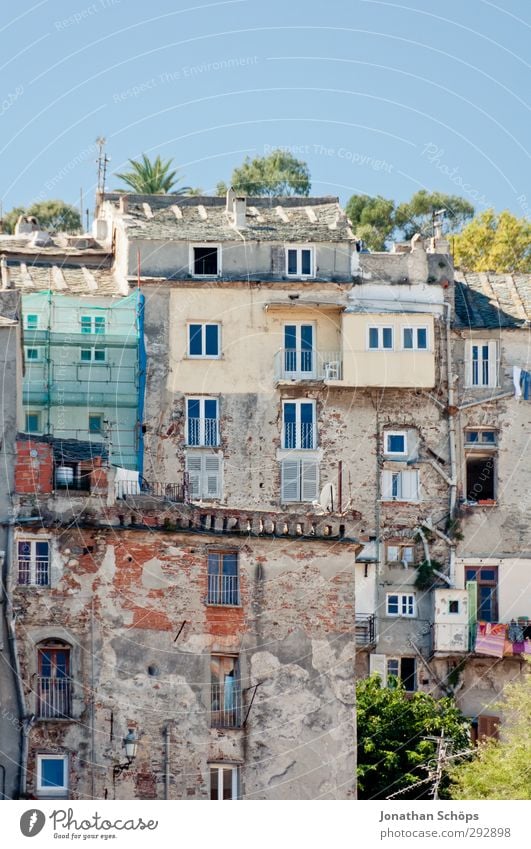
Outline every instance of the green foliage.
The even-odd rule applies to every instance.
[[[358,774],[358,790],[360,799],[385,799],[399,790],[405,790],[399,799],[416,799],[429,798],[431,788],[429,782],[414,788],[410,786],[429,776],[426,767],[434,761],[437,742],[425,739],[428,735],[437,737],[444,731],[446,739],[452,741],[454,750],[459,751],[469,747],[469,736],[467,724],[451,698],[445,698],[437,700],[427,694],[419,692],[407,696],[402,684],[391,678],[392,686],[382,688],[379,676],[374,675],[359,682],[357,686]],[[445,782],[441,787],[441,795],[445,796]]]
[[[372,197],[365,195],[353,195],[347,203],[346,212],[351,223],[355,234],[358,238],[363,239],[369,249],[376,251],[384,251],[386,247],[386,242],[390,240],[395,228],[394,218],[395,214],[395,203],[380,196]]]
[[[421,590],[427,590],[431,588],[437,579],[437,578],[434,574],[434,570],[442,571],[444,565],[435,560],[428,561],[424,559],[417,567],[417,572],[415,582],[416,587]]]
[[[116,174],[118,178],[137,194],[162,194],[187,195],[190,191],[190,187],[182,187],[178,189],[174,188],[181,178],[177,178],[177,170],[170,171],[173,162],[172,158],[164,161],[158,155],[154,160],[150,160],[146,154],[142,154],[142,161],[129,160],[132,169],[127,172]],[[128,191],[121,188],[120,191]]]
[[[455,799],[484,800],[512,799],[517,800],[531,800],[531,675],[528,671],[522,678],[506,687],[503,696],[503,701],[495,707],[501,710],[506,720],[503,729],[503,737],[501,741],[489,740],[478,745],[476,757],[472,760],[454,767],[450,773],[452,783],[450,789],[451,797]]]
[[[495,271],[501,273],[531,273],[531,223],[526,217],[518,218],[507,211],[497,214],[491,209],[475,217],[459,234],[455,235],[453,243],[455,265],[465,270],[476,271]]]
[[[304,161],[298,160],[288,152],[279,149],[274,151],[269,155],[263,157],[259,156],[251,160],[248,156],[240,167],[234,169],[231,180],[231,185],[236,192],[252,196],[276,196],[297,195],[308,196],[311,188],[310,173],[307,165]],[[218,194],[224,194],[222,187],[226,190],[225,184],[219,183],[217,189]]]
[[[17,207],[6,214],[3,221],[5,233],[14,233],[16,223],[20,215],[25,215],[34,217],[38,220],[40,228],[53,233],[57,232],[76,233],[81,231],[82,225],[79,210],[61,200],[48,200],[32,204],[29,208]]]
[[[400,229],[403,240],[409,240],[418,232],[424,237],[432,236],[433,226],[433,213],[445,209],[445,215],[443,222],[454,231],[458,231],[474,214],[474,207],[462,197],[447,194],[440,192],[428,192],[424,190],[420,190],[413,195],[409,201],[401,204],[397,207],[395,215],[395,225]]]

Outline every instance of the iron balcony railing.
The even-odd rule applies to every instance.
[[[375,642],[375,614],[355,613],[355,628],[356,646],[360,647],[373,645]]]
[[[219,446],[219,420],[210,418],[188,418],[187,423],[187,444],[190,446]]]
[[[140,478],[139,482],[127,480],[116,482],[117,497],[122,497],[144,495],[158,498],[177,503],[185,503],[188,499],[189,488],[187,475],[185,475],[182,483],[147,482],[144,478]]]
[[[284,428],[283,449],[314,449],[316,440],[316,428],[313,422],[284,422]]]
[[[70,678],[66,677],[38,677],[38,699],[37,714],[39,719],[58,719],[71,717],[71,697],[72,683]]]
[[[239,576],[234,576],[214,574],[208,576],[208,604],[217,605],[237,605],[240,603],[239,594]]]
[[[275,354],[274,363],[275,379],[299,381],[312,380],[342,380],[342,357],[341,352],[322,351],[314,349],[307,350],[297,349],[282,349]]]
[[[236,682],[232,687],[225,684],[219,684],[211,683],[211,726],[218,728],[237,728],[241,727],[242,721],[242,706],[241,691],[239,686]]]
[[[48,586],[49,582],[49,559],[47,555],[38,555],[33,559],[30,557],[18,556],[18,585]]]

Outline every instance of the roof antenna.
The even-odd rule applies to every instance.
[[[96,143],[99,149],[97,162],[98,166],[97,189],[98,194],[103,195],[105,191],[106,173],[108,163],[111,161],[105,152],[106,138],[101,136],[96,139]]]

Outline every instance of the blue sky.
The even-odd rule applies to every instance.
[[[338,194],[344,203],[352,193],[380,194],[401,201],[421,187],[465,195],[481,210],[489,206],[525,215],[531,207],[529,175],[529,49],[531,10],[526,0],[404,0],[329,0],[323,3],[312,0],[151,0],[26,0],[2,5],[1,24],[0,184],[3,208],[56,196],[78,205],[81,186],[87,206],[93,207],[96,173],[96,137],[104,135],[111,160],[107,188],[115,189],[119,182],[111,175],[143,152],[171,157],[181,166],[184,183],[211,192],[246,155],[264,154],[276,146],[286,146],[310,164],[313,194]]]

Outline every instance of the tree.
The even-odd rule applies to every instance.
[[[353,195],[347,203],[346,212],[356,236],[364,241],[371,250],[383,252],[386,248],[386,242],[391,239],[395,228],[394,216],[395,210],[394,201],[386,199],[381,196],[371,197],[362,193],[362,195]]]
[[[118,178],[137,194],[164,194],[187,195],[191,187],[174,188],[180,179],[177,175],[177,170],[170,171],[173,160],[169,159],[164,162],[159,155],[154,160],[150,160],[146,154],[142,154],[142,158],[140,162],[130,159],[131,171],[115,174]]]
[[[465,270],[476,271],[494,271],[502,273],[531,272],[531,223],[526,217],[518,218],[506,210],[497,214],[490,208],[474,218],[460,233],[455,235],[453,242],[455,265]]]
[[[452,799],[497,799],[531,800],[531,673],[506,686],[501,704],[496,706],[505,717],[502,741],[488,740],[478,744],[477,755],[473,760],[456,766],[450,773],[452,784],[450,790]]]
[[[425,739],[430,736],[438,737],[444,731],[446,740],[450,741],[457,752],[470,746],[468,726],[452,699],[446,697],[438,700],[422,692],[407,694],[402,684],[394,678],[390,679],[388,687],[383,687],[379,675],[374,675],[359,682],[357,686],[358,780],[358,790],[360,799],[385,799],[402,789],[399,799],[415,799],[430,798],[431,785],[428,781],[415,787],[411,786],[429,777],[426,767],[433,766],[437,747],[436,741]],[[440,796],[445,794],[444,783],[440,789]]]
[[[3,223],[5,232],[14,233],[16,223],[20,215],[32,216],[38,220],[40,229],[51,232],[63,232],[72,233],[79,232],[82,228],[80,213],[77,209],[61,200],[48,200],[32,204],[29,208],[17,207],[6,214]]]
[[[269,155],[263,157],[259,156],[252,160],[248,156],[240,167],[234,169],[231,180],[231,185],[236,192],[252,196],[274,196],[297,195],[308,196],[311,188],[310,173],[307,165],[303,160],[298,160],[288,152],[279,149],[274,151]],[[225,184],[219,183],[217,187],[218,194],[223,194],[222,188],[226,189]]]
[[[439,192],[428,192],[424,190],[420,190],[413,195],[410,200],[397,206],[395,214],[395,225],[401,230],[401,237],[405,240],[410,240],[417,232],[426,237],[433,235],[433,214],[441,210],[445,211],[446,226],[457,232],[466,222],[473,217],[475,211],[473,206],[464,198]]]

